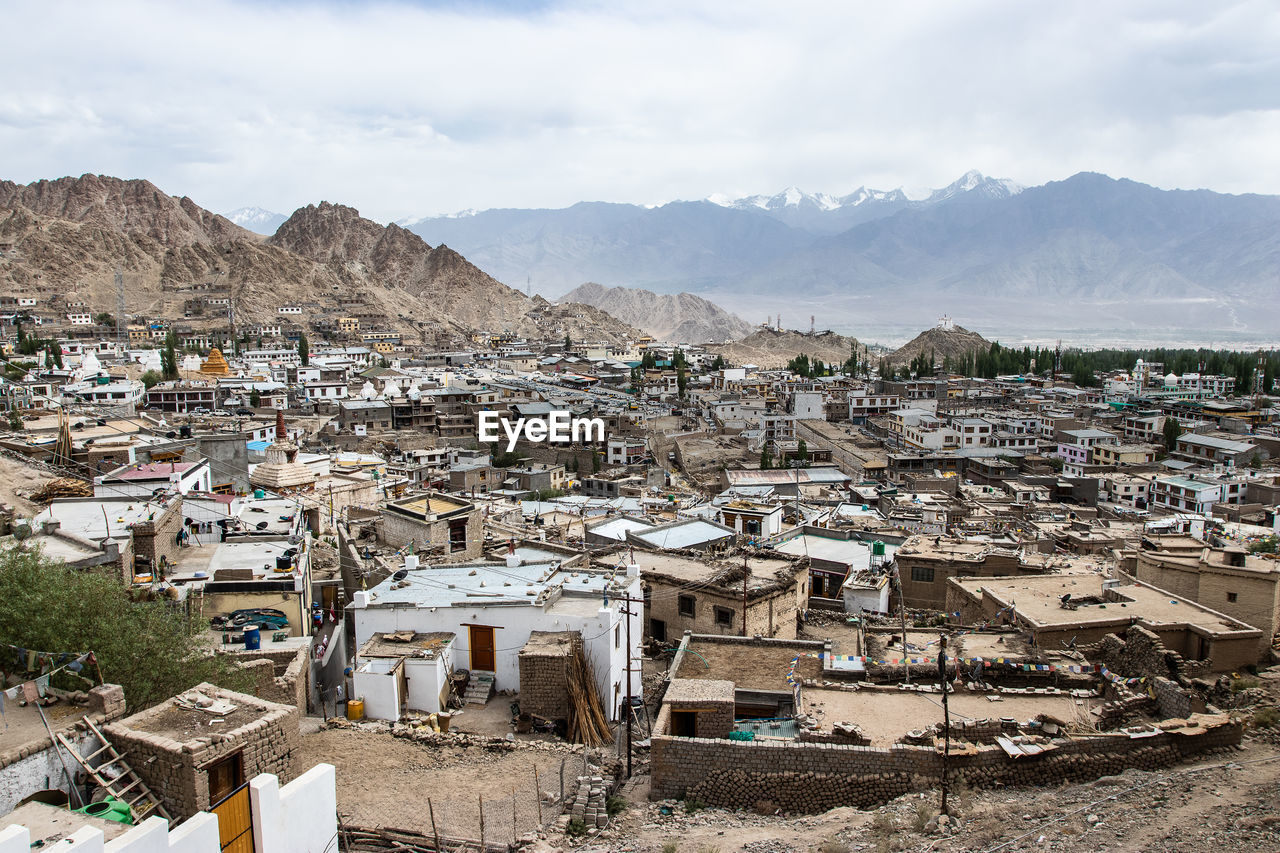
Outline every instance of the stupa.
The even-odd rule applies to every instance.
[[[221,376],[227,376],[231,375],[231,370],[229,364],[218,348],[214,347],[210,351],[208,358],[201,365],[199,371],[202,375]]]
[[[276,420],[275,441],[265,450],[266,462],[258,465],[250,476],[249,481],[252,486],[279,492],[283,490],[298,491],[314,485],[317,478],[313,472],[297,460],[299,449],[297,445],[289,441],[285,431],[283,410],[276,410]]]

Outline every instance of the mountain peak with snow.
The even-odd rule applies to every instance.
[[[228,213],[224,214],[225,218],[240,226],[256,233],[271,236],[288,217],[256,206],[240,207]]]
[[[830,211],[871,203],[906,204],[930,204],[948,200],[969,193],[977,193],[979,198],[1006,198],[1021,192],[1022,186],[1012,180],[989,178],[977,170],[970,170],[955,181],[943,188],[900,187],[892,190],[878,190],[862,186],[847,195],[838,197],[823,193],[807,193],[793,186],[773,195],[754,195],[735,198],[722,194],[711,195],[706,200],[719,206],[740,209],[757,209],[772,212],[811,207],[821,211]]]

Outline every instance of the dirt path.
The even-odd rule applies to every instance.
[[[4,503],[14,508],[19,516],[29,518],[39,512],[43,507],[30,501],[27,496],[38,491],[47,483],[58,477],[33,466],[26,465],[6,456],[0,455],[0,503]]]

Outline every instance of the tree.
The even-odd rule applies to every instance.
[[[563,350],[567,353],[572,350],[572,343],[571,336],[567,333],[566,333],[563,345]]]
[[[205,680],[243,691],[249,687],[249,679],[237,669],[231,657],[209,654],[204,646],[207,624],[202,619],[189,617],[169,601],[134,601],[118,577],[109,572],[75,570],[30,548],[0,548],[0,634],[8,643],[25,648],[54,652],[94,652],[104,681],[122,684],[130,712],[152,706]],[[54,686],[84,690],[85,682],[65,671],[54,676]],[[84,676],[93,674],[93,667],[85,667]]]
[[[62,350],[60,345],[55,342],[50,342],[47,349],[48,359],[48,363],[54,367],[59,369],[63,368]]]
[[[1176,442],[1183,431],[1177,419],[1172,417],[1166,417],[1163,429],[1163,436],[1166,448],[1171,453],[1175,448]]]
[[[1256,554],[1264,553],[1269,554],[1276,554],[1280,548],[1280,541],[1275,534],[1253,542],[1248,545],[1248,552]]]
[[[298,348],[301,366],[305,366],[309,365],[309,343],[304,332],[299,335]]]
[[[105,312],[100,312],[93,317],[94,321],[97,325],[114,327],[116,323],[115,319],[112,314]]]
[[[677,382],[678,396],[683,399],[686,395],[688,384],[688,373],[685,367],[682,366],[677,369]]]
[[[809,467],[809,454],[806,441],[801,438],[798,443],[797,454],[797,460],[801,467]]]
[[[161,355],[162,375],[165,380],[175,380],[179,378],[177,356],[176,358],[177,339],[173,332],[169,331],[166,335]]]
[[[602,467],[601,458],[601,454],[597,452],[593,452],[592,457],[592,473],[599,473]]]
[[[711,370],[720,370],[726,367],[726,362],[721,354],[717,354],[710,367]]]
[[[249,400],[250,407],[255,408],[259,407],[261,404],[261,393],[257,388],[250,389]]]
[[[163,378],[160,372],[149,370],[143,373],[140,378],[146,389],[150,389],[160,382]]]
[[[760,461],[759,466],[761,470],[771,469],[773,466],[773,459],[768,445],[766,444],[761,451]]]

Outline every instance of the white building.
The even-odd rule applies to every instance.
[[[577,632],[582,638],[582,649],[594,673],[607,717],[617,721],[626,692],[628,618],[630,619],[631,658],[638,661],[644,623],[639,568],[635,565],[622,572],[561,568],[559,554],[531,551],[509,557],[506,564],[457,564],[419,567],[416,556],[406,556],[404,578],[391,577],[371,590],[356,592],[348,609],[354,616],[356,648],[361,649],[376,635],[410,630],[422,635],[454,635],[448,646],[451,666],[494,675],[495,690],[520,690],[519,654],[534,631]],[[641,695],[640,670],[636,666],[631,673],[631,694]]]

